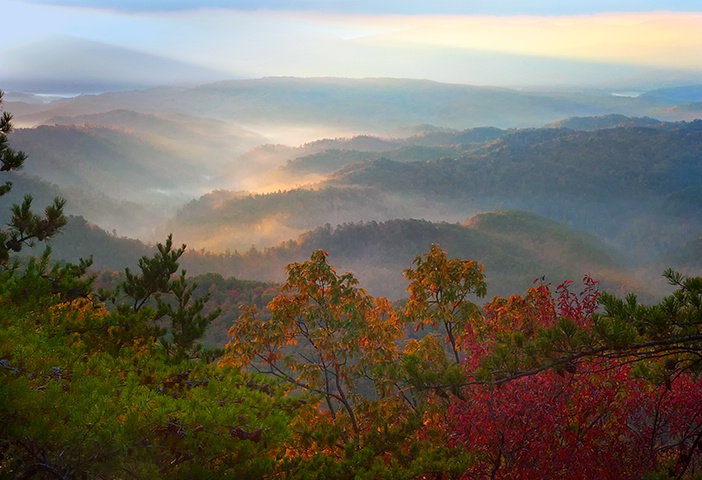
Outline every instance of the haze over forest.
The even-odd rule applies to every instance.
[[[431,243],[440,243],[458,254],[484,262],[495,279],[492,294],[525,289],[535,277],[598,275],[606,286],[657,296],[661,269],[671,265],[693,274],[700,268],[701,143],[702,79],[698,30],[702,17],[693,5],[639,5],[637,11],[613,3],[560,6],[503,2],[499,6],[446,4],[431,11],[420,4],[358,4],[350,11],[338,5],[228,4],[169,5],[9,1],[8,8],[27,29],[9,25],[11,41],[0,48],[0,88],[6,91],[4,108],[14,115],[13,147],[27,152],[30,161],[13,180],[18,187],[2,200],[4,206],[31,192],[39,206],[58,194],[66,199],[72,219],[64,235],[54,241],[55,255],[71,260],[94,253],[97,268],[120,269],[169,233],[192,249],[184,260],[192,274],[210,272],[265,281],[282,281],[285,263],[306,259],[312,249],[324,246],[340,269],[352,269],[372,291],[398,298],[405,294],[401,270]]]

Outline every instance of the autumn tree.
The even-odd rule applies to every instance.
[[[448,254],[437,245],[433,244],[427,254],[416,257],[413,262],[415,267],[404,270],[405,277],[410,283],[407,289],[410,294],[404,313],[408,321],[414,324],[416,329],[422,329],[426,326],[437,327],[445,333],[445,342],[456,365],[461,363],[460,351],[463,336],[472,332],[472,325],[481,315],[480,309],[471,299],[471,295],[480,298],[486,296],[487,290],[483,266],[472,260],[449,259]]]
[[[659,472],[667,473],[665,478],[686,478],[700,467],[699,436],[701,432],[700,392],[702,385],[699,379],[689,374],[680,376],[671,382],[671,388],[654,384],[632,374],[631,366],[623,362],[589,359],[580,364],[581,372],[559,374],[553,370],[514,379],[498,386],[483,384],[466,389],[463,400],[456,398],[449,410],[452,419],[449,428],[453,445],[461,445],[474,457],[462,478],[525,479],[560,478],[577,479],[638,479]]]
[[[409,342],[400,353],[404,324],[385,298],[373,298],[357,286],[358,282],[351,273],[341,275],[327,262],[327,252],[316,250],[308,262],[289,264],[287,281],[265,311],[248,306],[230,330],[231,340],[227,347],[225,364],[250,367],[288,382],[291,393],[306,392],[319,402],[306,404],[292,425],[297,432],[288,448],[290,455],[281,466],[294,478],[437,478],[446,473],[456,475],[463,471],[469,456],[463,449],[447,445],[449,430],[445,429],[446,401],[434,402],[433,387],[423,388],[415,376],[430,384],[437,378],[423,372],[425,365],[436,366],[441,382],[446,379],[445,365],[449,363],[443,344],[437,337],[430,336],[435,342]]]
[[[560,284],[554,297],[548,284],[538,283],[523,295],[513,295],[506,299],[497,297],[485,306],[485,323],[481,334],[465,347],[474,353],[464,364],[472,384],[464,387],[463,398],[456,397],[450,409],[452,440],[465,447],[475,458],[464,478],[641,478],[661,472],[668,478],[685,478],[699,469],[701,460],[702,416],[699,377],[690,369],[671,372],[666,382],[657,382],[649,376],[641,376],[642,368],[653,366],[659,361],[648,354],[639,357],[636,350],[619,350],[614,354],[576,356],[579,348],[590,349],[596,326],[599,292],[595,281],[585,276],[583,289],[578,295],[570,290],[571,282]]]
[[[486,375],[496,375],[505,379],[532,374],[549,368],[577,370],[579,362],[589,358],[625,359],[638,363],[638,369],[654,380],[662,382],[680,372],[699,372],[702,366],[702,277],[686,278],[668,269],[664,275],[676,290],[657,304],[647,305],[639,303],[634,293],[620,298],[605,292],[600,295],[586,277],[586,285],[580,297],[560,292],[559,299],[561,313],[548,322],[535,322],[533,327],[515,336],[514,332],[496,335],[494,353],[485,358],[482,370]],[[586,315],[574,315],[572,311],[586,311]]]
[[[358,280],[350,273],[339,275],[327,261],[328,254],[320,249],[311,254],[310,260],[303,263],[293,263],[287,267],[288,278],[277,297],[268,304],[268,314],[264,315],[254,307],[247,308],[230,330],[231,340],[227,347],[226,363],[237,366],[250,366],[288,382],[292,388],[298,388],[319,396],[324,404],[325,411],[339,428],[339,436],[343,442],[358,441],[362,429],[356,404],[365,395],[386,395],[393,385],[386,381],[383,367],[398,360],[398,352],[394,341],[402,335],[397,316],[386,299],[375,299],[357,286]],[[363,380],[369,381],[368,386],[376,392],[362,390]]]

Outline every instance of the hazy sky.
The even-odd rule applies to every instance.
[[[702,1],[595,0],[460,0],[429,2],[425,0],[270,0],[222,1],[57,0],[35,1],[0,0],[4,38],[0,48],[0,88],[49,89],[52,82],[64,89],[115,88],[122,86],[283,75],[302,76],[389,77],[423,78],[446,82],[505,85],[625,83],[646,74],[665,78],[702,70]]]

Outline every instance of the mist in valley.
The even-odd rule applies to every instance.
[[[695,206],[699,195],[699,124],[681,122],[700,98],[698,90],[659,90],[633,98],[591,94],[586,105],[581,94],[487,90],[477,102],[476,89],[422,82],[401,81],[407,92],[398,94],[396,81],[267,79],[199,87],[113,93],[72,98],[41,98],[8,94],[6,107],[22,126],[12,134],[13,145],[31,158],[19,176],[42,205],[58,194],[68,200],[67,212],[106,232],[102,238],[78,220],[74,234],[69,227],[63,247],[56,239],[55,255],[62,256],[76,234],[85,237],[83,256],[97,249],[102,257],[110,255],[105,245],[132,237],[147,245],[164,240],[169,233],[190,248],[182,262],[191,274],[212,273],[264,281],[284,281],[285,264],[305,261],[316,247],[327,249],[341,271],[352,271],[373,294],[401,298],[407,285],[401,272],[432,243],[440,243],[450,254],[479,260],[493,276],[491,295],[526,290],[535,278],[546,275],[556,281],[589,273],[599,277],[605,287],[620,291],[634,290],[651,299],[667,288],[658,279],[673,251],[692,251],[671,263],[694,273],[694,239],[702,233],[702,223]],[[467,235],[476,228],[475,215],[498,212],[528,212],[558,225],[557,229],[510,213],[511,227],[478,240]],[[463,94],[443,121],[429,106],[449,94]],[[336,115],[306,102],[312,90],[328,91]],[[385,104],[375,105],[381,86],[396,112],[390,122]],[[254,85],[259,108],[250,96],[242,108],[237,99]],[[105,257],[96,263],[107,269],[121,267]],[[480,120],[504,116],[498,127]],[[522,102],[540,106],[535,110],[514,108]],[[618,106],[634,116],[607,113]],[[134,259],[144,251],[132,244]],[[71,258],[79,258],[79,249],[71,248]],[[286,104],[275,103],[285,91]],[[200,98],[196,112],[187,110]],[[357,105],[369,106],[363,116]],[[529,119],[541,111],[539,121]]]

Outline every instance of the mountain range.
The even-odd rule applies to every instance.
[[[15,195],[2,198],[3,206],[30,192],[40,206],[56,195],[67,197],[71,221],[64,235],[54,241],[55,256],[70,259],[94,253],[97,269],[119,269],[149,251],[149,245],[173,232],[176,241],[190,245],[183,263],[191,274],[213,272],[264,281],[282,281],[286,263],[308,259],[312,249],[325,248],[339,268],[354,271],[373,292],[400,298],[405,287],[401,272],[432,243],[439,243],[452,254],[485,262],[493,295],[522,291],[543,274],[555,282],[590,272],[610,288],[654,296],[664,290],[657,279],[668,265],[693,274],[700,270],[699,239],[702,235],[702,122],[694,120],[702,107],[702,89],[698,86],[650,91],[633,96],[614,95],[610,92],[524,91],[395,79],[268,78],[63,98],[8,93],[5,104],[20,128],[10,135],[11,144],[30,156],[23,173],[13,175]]]

